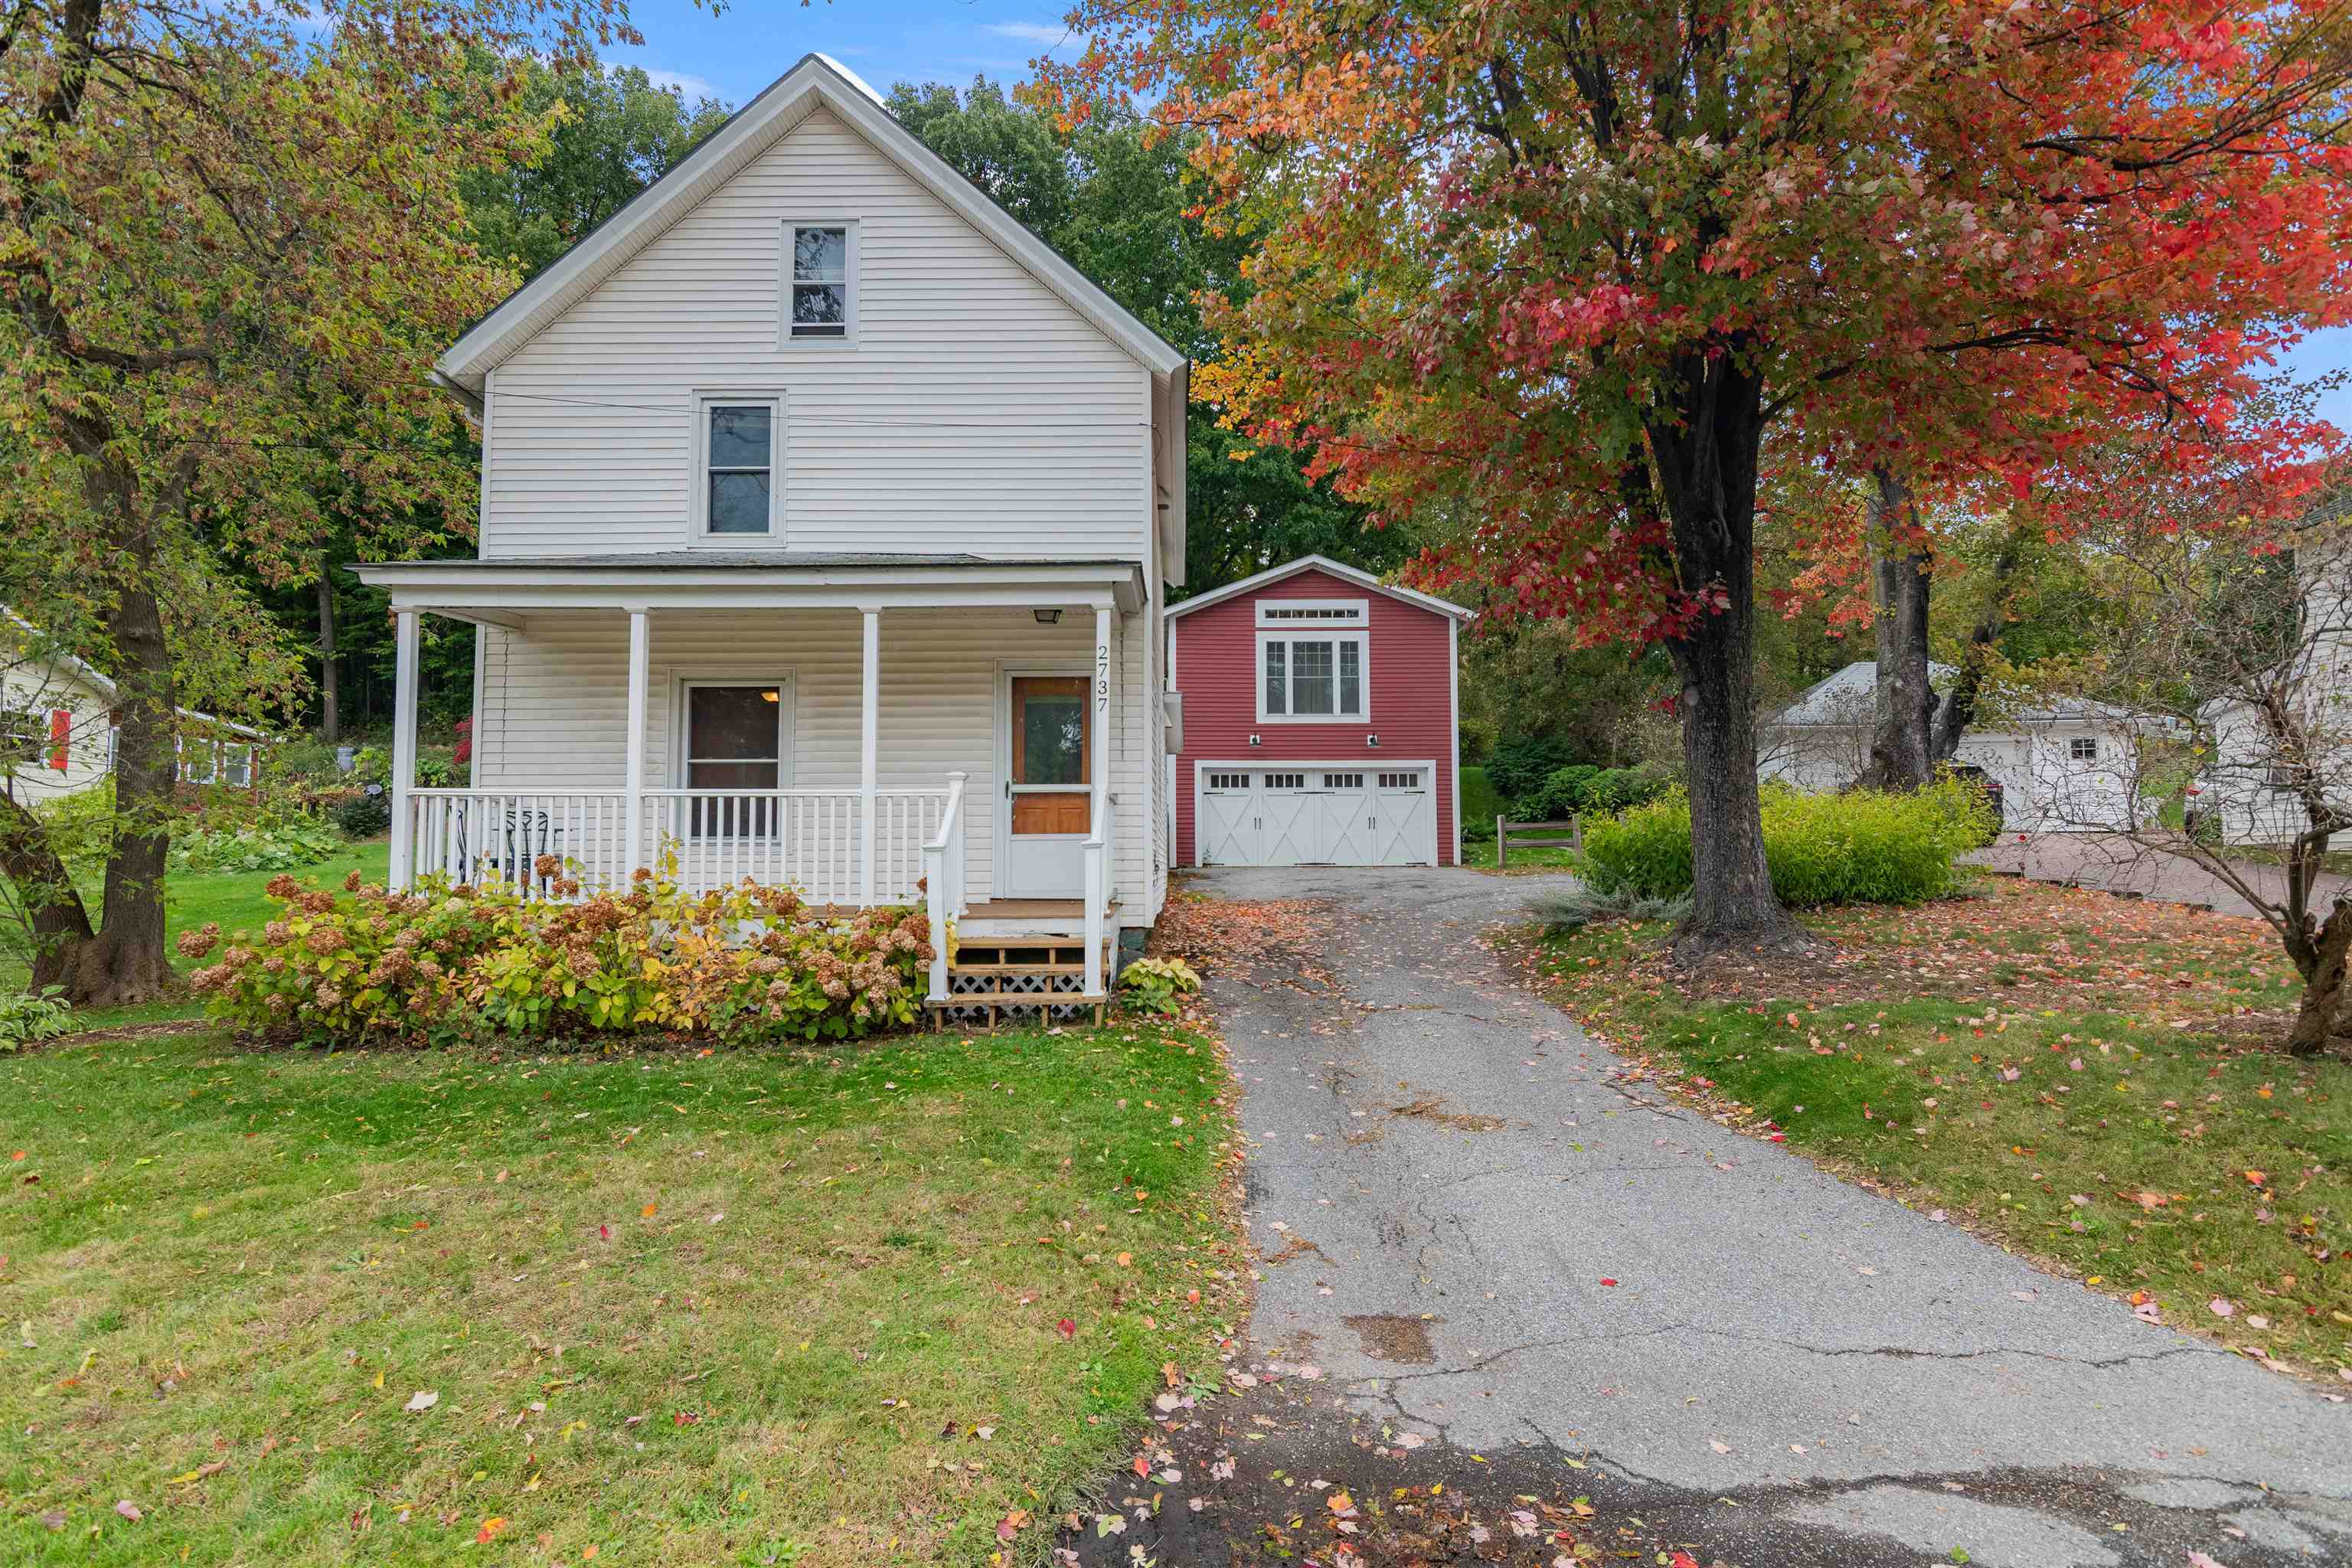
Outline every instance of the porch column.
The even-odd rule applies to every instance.
[[[392,764],[392,804],[389,882],[394,889],[404,890],[410,886],[412,865],[413,805],[412,794],[415,787],[419,663],[420,612],[413,607],[395,611],[395,683]]]
[[[877,886],[879,608],[866,605],[861,609],[863,626],[861,763],[860,791],[861,889],[864,904],[874,904]]]
[[[1108,807],[1109,739],[1113,718],[1110,697],[1112,686],[1112,609],[1098,606],[1095,613],[1096,641],[1091,694],[1092,709],[1090,772],[1092,776],[1091,836],[1108,845],[1111,840]],[[1109,888],[1109,874],[1107,867],[1105,879],[1106,898]]]
[[[644,780],[649,668],[649,614],[646,605],[628,606],[629,647],[625,754],[623,889],[625,892],[635,870],[646,866],[645,841]]]

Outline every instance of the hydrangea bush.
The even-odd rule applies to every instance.
[[[437,1046],[501,1037],[542,1039],[618,1032],[667,1031],[740,1045],[787,1038],[852,1037],[915,1022],[925,996],[922,978],[934,952],[928,914],[919,907],[876,907],[843,920],[817,920],[793,889],[752,885],[688,895],[667,877],[640,870],[629,892],[583,897],[551,857],[536,868],[558,897],[536,898],[506,884],[453,885],[437,878],[404,895],[347,877],[341,895],[278,875],[266,888],[281,910],[260,932],[231,932],[217,960],[191,976],[213,1017],[241,1030],[328,1044],[368,1040]],[[181,937],[183,954],[208,959],[225,940],[216,923]]]

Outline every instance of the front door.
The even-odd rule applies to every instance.
[[[1087,679],[1075,676],[1014,676],[1008,678],[1006,727],[1009,743],[1006,796],[1007,853],[1005,858],[1003,896],[1020,898],[1069,898],[1082,896],[1084,885],[1083,845],[1089,834],[1091,805],[1091,725]]]

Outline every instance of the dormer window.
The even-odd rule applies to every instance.
[[[844,342],[854,336],[853,258],[855,226],[847,223],[814,224],[795,223],[787,226],[789,263],[786,341]]]

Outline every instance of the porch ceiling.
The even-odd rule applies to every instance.
[[[887,608],[999,606],[1139,610],[1146,600],[1139,562],[984,558],[973,555],[693,550],[602,555],[363,563],[352,569],[362,581],[389,591],[394,606],[496,622],[498,612],[597,607],[623,609],[803,607]]]

